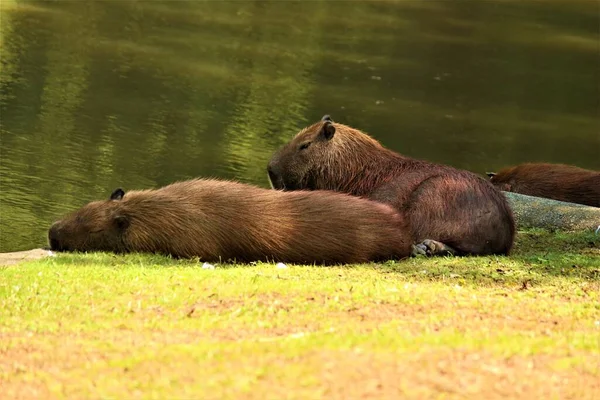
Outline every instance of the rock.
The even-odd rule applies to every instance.
[[[204,262],[202,266],[202,269],[213,270],[215,269],[215,266],[212,264],[205,262]]]
[[[0,266],[4,266],[13,265],[25,261],[30,261],[35,260],[54,255],[51,251],[40,249],[32,249],[32,250],[4,253],[0,253]]]
[[[543,198],[508,192],[502,192],[507,197],[509,204],[513,211],[518,229],[529,228],[542,228],[552,231],[556,230],[573,231],[585,231],[589,230],[594,231],[600,226],[600,208]]]

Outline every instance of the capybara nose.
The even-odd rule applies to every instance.
[[[280,189],[281,187],[278,174],[274,171],[276,170],[270,162],[267,167],[267,170],[270,183],[272,188],[275,189]]]
[[[55,250],[57,251],[61,250],[61,248],[59,238],[59,233],[60,227],[59,229],[58,223],[54,223],[50,228],[48,233],[48,237],[50,248],[51,250]]]

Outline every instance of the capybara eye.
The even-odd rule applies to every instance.
[[[311,142],[308,142],[304,143],[299,146],[299,150],[304,150],[308,148],[310,146]]]

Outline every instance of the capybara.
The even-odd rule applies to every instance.
[[[516,166],[505,168],[496,173],[487,173],[491,183],[501,190],[523,194],[598,207],[600,207],[600,172],[585,169],[570,165],[543,163],[525,163]]]
[[[273,188],[293,191],[298,189],[329,190],[343,192],[393,205],[408,221],[414,239],[426,254],[433,255],[449,253],[463,255],[508,254],[512,248],[515,232],[514,218],[505,197],[484,178],[470,172],[401,155],[383,147],[379,142],[359,130],[334,122],[326,115],[322,120],[300,131],[293,139],[274,154],[267,167],[269,179]]]
[[[413,243],[407,223],[392,207],[369,200],[326,191],[312,191],[287,192],[270,190],[236,182],[211,179],[198,179],[174,183],[158,189],[125,192],[121,189],[114,190],[109,200],[92,202],[51,225],[48,236],[51,249],[59,251],[93,251],[161,253],[183,258],[199,257],[202,261],[227,262],[276,261],[305,264],[340,264],[404,258],[410,255]]]

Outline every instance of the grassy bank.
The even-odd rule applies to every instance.
[[[283,270],[271,264],[219,266],[214,270],[201,269],[198,263],[154,256],[66,255],[0,268],[0,385],[4,398],[199,398],[205,399],[414,398],[556,398],[591,399],[600,397],[600,237],[592,234],[551,234],[533,231],[520,234],[512,257],[413,259],[395,263],[338,267],[289,266]]]

